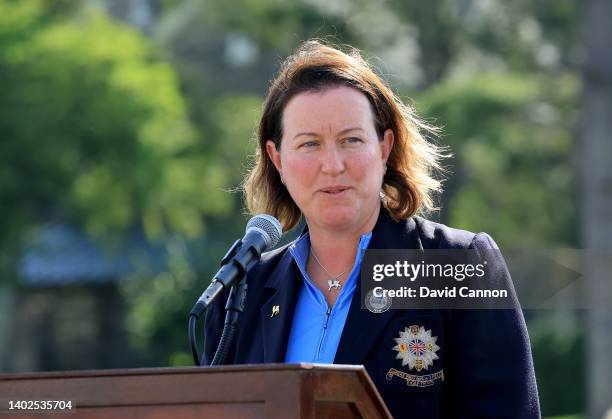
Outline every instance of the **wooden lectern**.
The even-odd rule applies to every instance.
[[[197,368],[169,368],[0,375],[0,418],[38,418],[45,417],[74,419],[81,418],[103,419],[118,418],[144,418],[148,419],[175,418],[284,418],[387,418],[391,417],[380,395],[362,366],[295,364],[263,364]],[[72,401],[72,410],[9,410],[11,402],[28,401],[31,407],[35,401]]]

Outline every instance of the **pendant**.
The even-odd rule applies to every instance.
[[[328,280],[328,292],[332,292],[330,291],[334,288],[340,289],[341,288],[341,284],[339,280],[329,279]]]

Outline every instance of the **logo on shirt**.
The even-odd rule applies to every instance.
[[[423,370],[428,370],[429,367],[433,365],[434,360],[440,359],[436,353],[441,348],[436,344],[437,336],[431,336],[431,330],[427,330],[422,326],[412,325],[399,332],[399,338],[394,338],[396,344],[392,349],[398,352],[396,358],[401,360],[403,366],[408,365],[409,371],[415,369],[419,372]]]

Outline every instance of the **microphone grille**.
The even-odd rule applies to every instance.
[[[279,242],[282,235],[282,228],[280,222],[273,216],[266,214],[261,214],[251,218],[248,222],[246,227],[246,231],[255,228],[263,232],[267,243],[267,249],[274,247]]]

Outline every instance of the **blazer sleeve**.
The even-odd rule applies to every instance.
[[[450,347],[454,348],[450,355],[454,373],[449,379],[453,381],[452,390],[456,404],[449,409],[456,412],[452,416],[463,418],[502,418],[523,419],[540,418],[540,409],[533,363],[527,327],[517,299],[513,309],[479,309],[454,310],[452,315],[451,340]],[[514,292],[512,281],[505,262],[500,252],[487,252],[489,272],[493,280],[503,282]],[[479,233],[473,238],[470,248],[477,250],[499,249],[492,238],[484,233]]]

